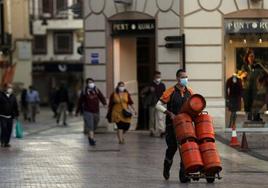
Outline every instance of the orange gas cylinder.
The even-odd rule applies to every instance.
[[[179,143],[183,143],[188,139],[192,139],[196,140],[196,136],[194,127],[192,122],[192,118],[187,114],[185,113],[181,113],[174,117],[173,123],[175,130],[176,137]]]
[[[198,140],[202,142],[202,141],[207,140],[215,142],[215,136],[213,124],[212,117],[210,115],[206,114],[202,114],[198,116],[194,119],[195,125],[195,129]]]
[[[204,172],[207,174],[212,175],[217,173],[221,171],[222,170],[220,158],[218,153],[216,149],[216,146],[214,142],[205,142],[199,146],[203,161],[204,165]]]
[[[206,103],[205,99],[202,95],[198,94],[194,94],[185,102],[184,103],[180,111],[182,113],[188,113],[191,117],[195,117],[199,115],[205,108],[206,107]]]
[[[183,144],[182,144],[180,149],[181,153],[182,162],[183,162],[185,170],[185,173],[193,173],[198,171],[202,169],[203,168],[203,164],[202,159],[199,148],[196,142],[187,142]]]

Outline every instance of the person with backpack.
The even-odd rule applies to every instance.
[[[79,98],[77,107],[76,112],[76,117],[80,111],[81,113],[81,108],[83,111],[83,116],[85,123],[89,130],[88,134],[88,138],[89,144],[92,146],[96,146],[95,135],[94,133],[97,128],[98,123],[100,118],[100,107],[99,103],[101,102],[104,106],[108,105],[105,98],[101,91],[95,86],[94,79],[92,78],[87,78],[86,80],[86,84],[87,84],[84,91],[83,90]]]

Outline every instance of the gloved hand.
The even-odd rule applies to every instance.
[[[167,110],[164,112],[164,113],[172,119],[176,118],[175,117],[175,115],[171,112]]]

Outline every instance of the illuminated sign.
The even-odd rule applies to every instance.
[[[268,19],[228,19],[226,20],[225,21],[225,32],[228,33],[264,33],[268,33]]]
[[[155,30],[155,21],[153,20],[128,20],[124,21],[112,21],[111,23],[112,31],[112,35],[143,35],[154,34]]]

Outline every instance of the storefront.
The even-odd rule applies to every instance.
[[[75,63],[70,63],[48,62],[44,62],[42,63],[33,63],[33,74],[32,72],[33,80],[33,85],[38,92],[39,90],[40,96],[41,104],[49,104],[49,98],[52,92],[60,86],[60,84],[65,84],[68,89],[70,99],[75,103],[76,103],[77,97],[83,81],[83,64],[74,62]]]
[[[248,126],[250,118],[256,120],[258,126],[265,126],[264,123],[268,119],[263,115],[258,119],[248,116],[247,115],[250,108],[252,112],[256,108],[262,115],[267,109],[266,103],[267,83],[268,73],[265,73],[268,69],[268,19],[264,17],[260,18],[260,17],[238,18],[240,17],[232,18],[235,15],[233,14],[226,16],[225,23],[225,47],[226,61],[228,64],[226,62],[226,79],[232,78],[235,73],[236,77],[240,78],[242,82],[242,101],[241,110],[239,110],[238,114],[245,114],[245,121],[238,121],[236,126],[241,127]],[[257,70],[251,69],[252,65],[248,65],[248,58],[252,58],[256,65],[260,67],[259,75],[257,75],[253,78],[251,73]],[[229,113],[227,112],[226,116],[229,121]],[[252,81],[248,80],[251,78],[247,75],[251,74]],[[253,87],[256,82],[257,87],[253,88]],[[247,91],[249,87],[251,91]],[[251,124],[255,124],[253,121]]]
[[[138,109],[140,109],[139,90],[145,84],[151,81],[151,74],[150,70],[158,70],[162,72],[162,78],[167,87],[174,85],[176,83],[175,74],[178,69],[183,67],[183,54],[181,48],[166,48],[166,37],[171,36],[180,36],[185,33],[186,43],[186,52],[185,56],[186,64],[186,68],[189,78],[189,85],[197,93],[204,95],[207,100],[207,110],[217,119],[229,119],[226,115],[225,98],[225,83],[227,78],[231,76],[236,69],[237,62],[235,54],[238,47],[245,47],[244,43],[239,44],[235,41],[240,37],[231,38],[234,36],[227,31],[225,26],[237,19],[265,19],[267,15],[268,2],[264,1],[234,1],[213,0],[209,1],[203,0],[152,0],[148,1],[140,0],[134,0],[127,3],[123,1],[85,0],[84,4],[85,48],[85,76],[95,78],[98,86],[108,97],[111,93],[119,80],[125,81],[126,85],[130,92],[134,97],[134,101]],[[263,32],[262,47],[267,46],[265,39],[266,35]],[[226,124],[216,124],[216,128],[225,128]],[[142,50],[145,45],[150,55]],[[137,121],[133,123],[133,128],[136,128]],[[254,47],[257,47],[261,44],[257,42]],[[137,32],[138,27],[143,29]],[[105,114],[105,110],[103,110],[103,117]],[[145,59],[150,59],[143,63]]]

